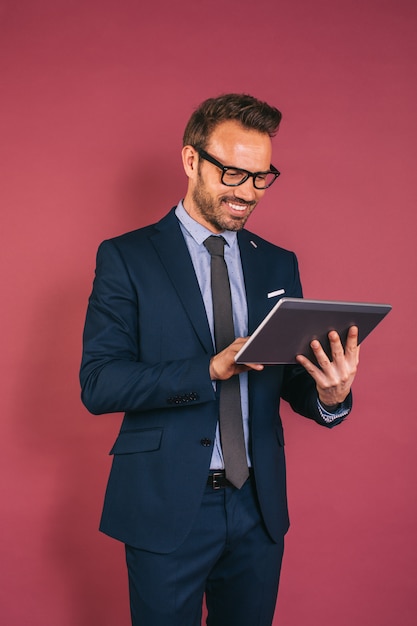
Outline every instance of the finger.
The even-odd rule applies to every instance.
[[[300,354],[295,357],[297,362],[309,373],[311,377],[315,380],[316,384],[323,385],[325,382],[326,377],[323,371],[305,356]]]
[[[249,339],[249,337],[239,337],[235,339],[230,346],[231,347],[236,350],[236,352],[240,350],[243,346]]]
[[[354,326],[349,328],[345,348],[345,356],[346,360],[350,367],[356,368],[359,362],[359,356],[360,348],[358,345],[358,327]]]
[[[295,358],[297,362],[301,365],[310,373],[317,370],[318,372],[318,369],[308,358],[303,355],[299,354]]]
[[[255,370],[260,371],[264,369],[264,365],[259,363],[246,363],[245,365],[247,369],[251,369]]]
[[[345,353],[342,342],[339,335],[336,331],[330,331],[328,336],[332,358],[333,361],[337,361],[343,359],[345,355]]]
[[[357,326],[351,326],[349,329],[346,342],[346,351],[354,351],[358,349],[359,348],[358,343],[358,339],[359,331]]]
[[[331,362],[328,356],[324,350],[321,344],[318,340],[313,340],[310,345],[316,360],[318,364],[321,369],[326,369],[331,366]]]

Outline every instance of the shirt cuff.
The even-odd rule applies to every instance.
[[[324,409],[319,400],[317,398],[317,404],[320,415],[326,423],[331,423],[336,420],[339,420],[345,417],[350,413],[350,409],[345,402],[341,403],[337,410],[333,412],[330,412]]]

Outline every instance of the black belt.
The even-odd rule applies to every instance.
[[[233,487],[233,485],[227,480],[226,475],[224,470],[213,470],[209,475],[207,481],[207,486],[208,486],[215,490],[221,489],[227,487]],[[252,468],[249,468],[249,476],[250,478],[253,474]]]

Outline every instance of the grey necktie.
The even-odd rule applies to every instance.
[[[241,408],[239,376],[234,374],[229,380],[220,381],[219,414],[221,441],[225,467],[226,477],[235,487],[240,488],[249,476],[244,439]],[[230,286],[227,268],[224,258],[224,251],[225,239],[220,236],[210,236],[203,242],[211,256],[211,282],[213,305],[216,352],[220,352],[235,340]]]

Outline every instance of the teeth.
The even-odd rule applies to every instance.
[[[245,211],[247,207],[245,206],[247,205],[239,205],[235,204],[228,202],[230,203],[228,203],[231,208],[238,211]]]

